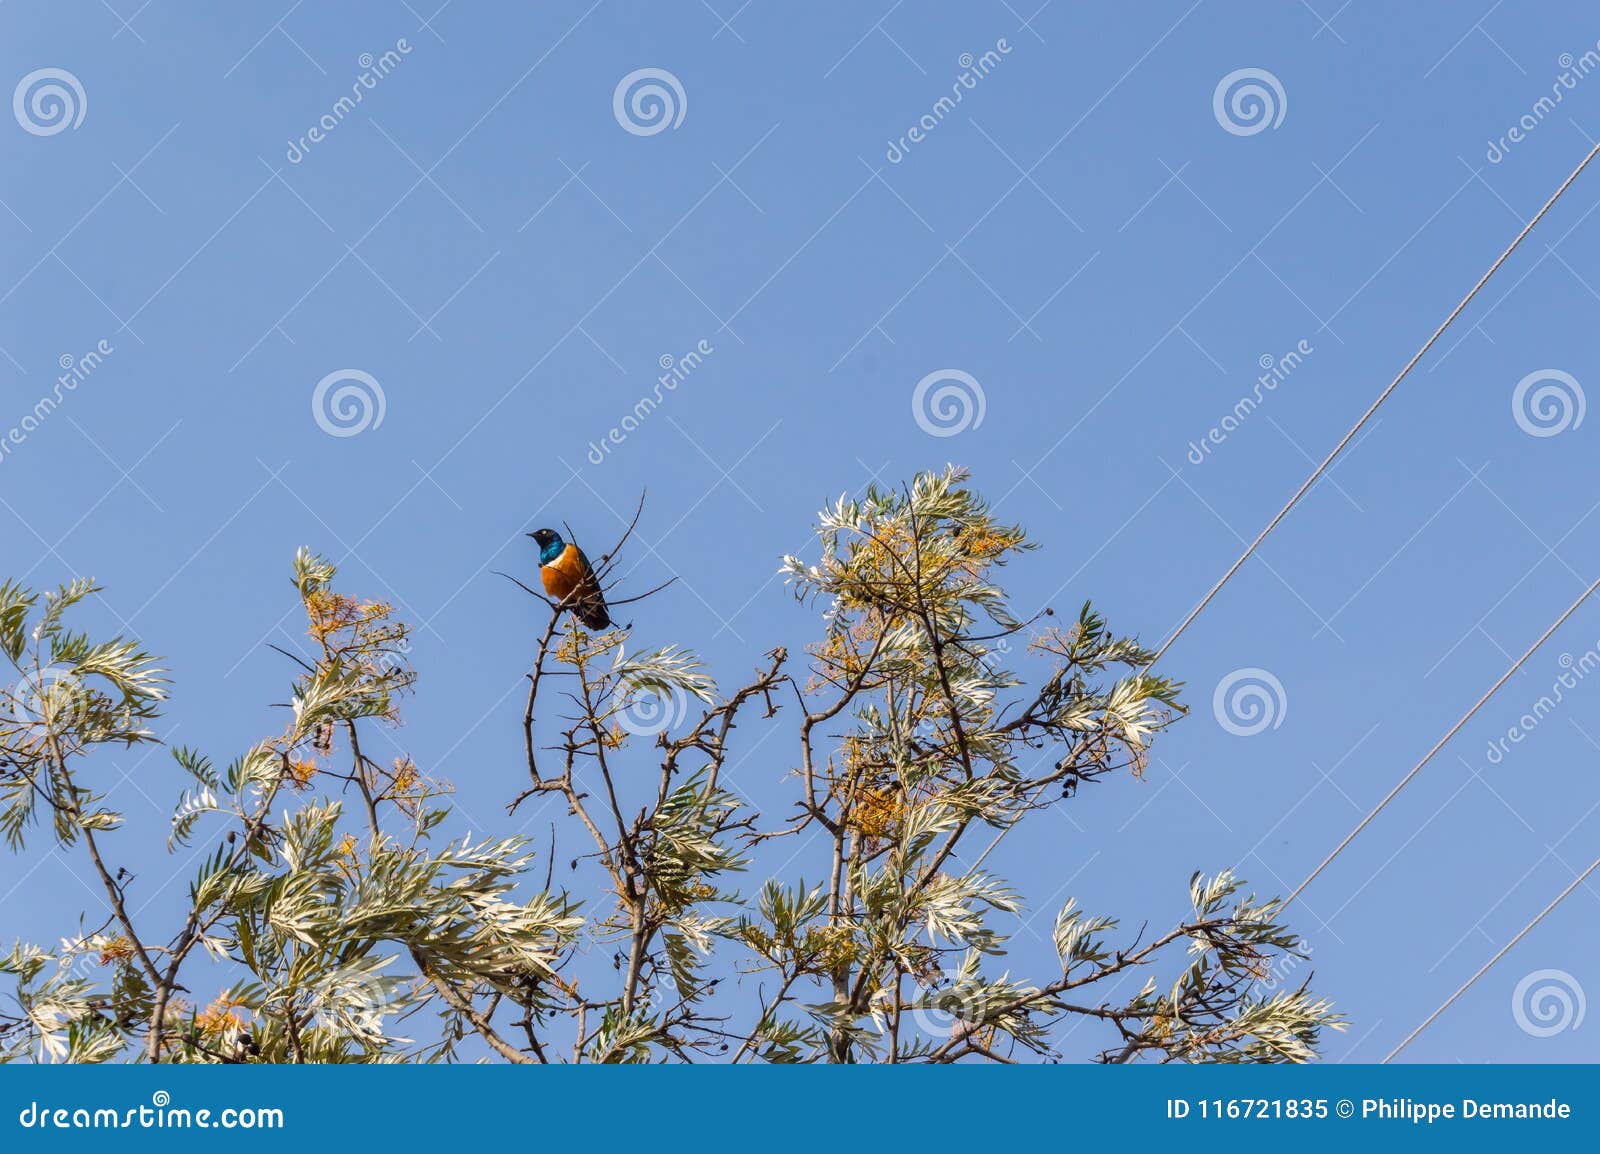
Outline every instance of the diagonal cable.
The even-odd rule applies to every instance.
[[[1293,902],[1353,841],[1394,799],[1427,764],[1522,666],[1577,610],[1600,586],[1600,580],[1595,580],[1579,596],[1461,717],[1400,780],[1391,790],[1323,860],[1285,900],[1284,907]]]
[[[1331,465],[1419,362],[1586,168],[1600,152],[1598,143],[1582,160],[1408,362],[1258,535],[1159,648],[1151,660],[1151,666],[1164,655]]]
[[[1600,152],[1600,145],[1596,143],[1387,386],[1245,550],[1152,655],[1142,672],[1149,672],[1325,472],[1408,375]],[[1286,906],[1323,870],[1400,791],[1557,628],[1600,586],[1597,580],[1523,656],[1519,659],[1319,866],[1285,901]],[[999,844],[1011,827],[1000,830],[969,868],[976,869]],[[1027,799],[1030,805],[1044,792],[1042,786]]]
[[[1461,986],[1432,1014],[1393,1049],[1382,1061],[1386,1065],[1435,1021],[1560,904],[1600,866],[1600,857],[1574,879],[1571,884],[1553,900]]]

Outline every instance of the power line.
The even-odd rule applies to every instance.
[[[1385,1064],[1389,1062],[1436,1020],[1514,947],[1600,866],[1600,858],[1598,858],[1476,972],[1432,1014],[1393,1049],[1383,1060]]]
[[[1284,901],[1284,907],[1292,903],[1355,838],[1374,820],[1476,713],[1577,610],[1600,586],[1600,578],[1593,582],[1496,681],[1402,778],[1387,794]]]
[[[1307,479],[1153,655],[1151,666],[1164,655],[1329,467],[1423,357],[1512,254],[1596,156],[1600,154],[1599,143],[1584,158],[1464,297]]]
[[[1142,671],[1148,673],[1324,473],[1407,376],[1600,152],[1598,143],[1586,155],[1413,356],[1259,534],[1152,655]],[[1379,804],[1286,900],[1286,906],[1337,856],[1532,654],[1579,606],[1600,584],[1599,580],[1584,593],[1423,758]],[[1000,843],[1010,826],[998,832],[970,867],[976,869]],[[1029,799],[1030,804],[1044,792],[1041,786]]]
[[[1151,664],[1162,656],[1324,472],[1395,389],[1596,156],[1600,154],[1600,143],[1593,147],[1449,315],[1298,490],[1154,655]],[[1284,907],[1292,903],[1404,789],[1433,758],[1600,586],[1598,578],[1567,608],[1426,753],[1284,901]]]

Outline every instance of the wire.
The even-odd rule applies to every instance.
[[[1423,357],[1512,254],[1596,156],[1600,154],[1599,143],[1583,159],[1538,212],[1533,216],[1509,245],[1320,464],[1155,653],[1151,661],[1152,665],[1164,655],[1323,474]]]
[[[1328,467],[1539,222],[1600,152],[1599,144],[1595,145],[1437,329],[1298,490],[1154,655],[1151,664],[1162,656]],[[1437,754],[1557,630],[1578,610],[1600,585],[1598,578],[1567,608],[1426,753],[1284,901],[1285,908],[1295,900],[1403,790]]]
[[[1284,901],[1283,906],[1291,904],[1403,789],[1476,713],[1600,586],[1600,580],[1595,580],[1568,608],[1505,672],[1435,744]]]
[[[1142,671],[1149,672],[1325,472],[1383,404],[1581,174],[1600,153],[1600,144],[1596,144],[1586,155],[1350,429],[1245,550],[1153,654]],[[1579,606],[1600,584],[1598,580],[1491,688],[1285,901],[1287,906],[1337,856],[1532,654]],[[999,831],[969,868],[975,869],[994,851],[1011,827]],[[1029,799],[1029,805],[1044,792],[1042,786]]]
[[[1475,973],[1432,1014],[1393,1049],[1382,1061],[1387,1064],[1436,1020],[1514,947],[1600,866],[1600,857],[1594,862]]]

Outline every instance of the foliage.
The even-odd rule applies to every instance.
[[[554,796],[592,847],[583,901],[554,883],[554,855],[521,838],[444,840],[451,791],[403,756],[385,765],[362,751],[363,735],[394,722],[414,683],[408,629],[388,607],[335,592],[333,566],[302,550],[292,574],[310,645],[296,663],[285,727],[221,768],[195,749],[170,751],[187,783],[174,805],[168,848],[198,854],[183,921],[168,937],[151,931],[129,874],[104,858],[122,821],[97,792],[99,747],[150,744],[167,686],[155,660],[119,637],[99,644],[66,628],[66,614],[98,588],[82,580],[41,597],[12,583],[0,587],[0,644],[17,677],[0,700],[0,830],[22,852],[44,823],[59,850],[86,853],[107,896],[102,921],[50,949],[19,942],[0,960],[11,994],[0,1014],[0,1053],[6,1060],[244,1062],[449,1061],[490,1055],[511,1062],[1040,1060],[1056,1058],[1063,1028],[1090,1019],[1107,1032],[1102,1061],[1306,1061],[1341,1018],[1305,987],[1269,995],[1262,980],[1277,959],[1302,951],[1274,901],[1257,900],[1230,871],[1190,879],[1190,913],[1163,936],[1116,940],[1118,921],[1064,904],[1054,924],[1057,971],[1026,983],[1002,968],[1024,897],[984,864],[1016,825],[1110,774],[1143,771],[1152,738],[1179,714],[1178,685],[1149,671],[1150,654],[1084,606],[1072,624],[1015,616],[997,577],[1031,546],[1022,528],[1000,523],[955,468],[823,510],[814,561],[785,557],[781,573],[822,624],[802,675],[779,648],[737,689],[722,692],[692,654],[675,646],[634,649],[630,625],[590,634],[554,603],[534,656],[522,729],[529,785],[509,806]],[[741,721],[793,726],[793,815],[764,821],[726,783],[731,741]],[[1004,665],[1021,637],[1048,673],[1031,689]],[[783,846],[789,863],[752,888],[747,874]],[[1111,996],[1117,975],[1138,969],[1147,978],[1132,998]],[[202,1006],[186,992],[209,980],[222,992]]]

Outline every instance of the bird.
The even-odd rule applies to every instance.
[[[545,591],[559,602],[570,608],[584,626],[592,630],[606,629],[611,623],[603,592],[588,559],[576,544],[566,543],[558,533],[548,528],[542,528],[527,534],[539,547],[540,574]]]

